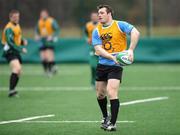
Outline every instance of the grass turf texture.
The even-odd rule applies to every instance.
[[[41,115],[55,114],[55,117],[45,118],[33,120],[34,121],[52,121],[71,120],[69,121],[78,120],[101,120],[101,115],[96,100],[95,91],[90,86],[90,69],[88,65],[84,64],[79,65],[73,64],[66,65],[58,65],[59,69],[59,74],[51,78],[45,76],[40,65],[23,65],[23,74],[18,85],[17,90],[19,89],[20,98],[14,98],[10,99],[7,97],[9,74],[10,74],[8,65],[0,65],[0,121],[14,120]],[[160,97],[169,97],[169,99],[165,100],[144,103],[124,106],[122,106],[119,115],[118,120],[122,121],[126,120],[131,121],[136,121],[133,123],[117,123],[117,131],[111,134],[118,135],[165,135],[176,135],[180,134],[180,104],[179,106],[180,98],[180,71],[179,64],[134,64],[124,68],[123,81],[119,95],[121,103],[141,99]],[[99,123],[10,123],[8,124],[0,125],[0,135],[17,135],[21,134],[28,135],[37,135],[41,134],[46,135],[54,135],[58,134],[63,135],[90,135],[94,134],[96,135],[109,134],[99,128]],[[42,89],[39,90],[35,90],[36,87],[41,87]],[[50,88],[47,90],[43,90],[44,88]],[[50,87],[56,87],[56,90],[52,88]],[[84,90],[80,88],[88,88]]]

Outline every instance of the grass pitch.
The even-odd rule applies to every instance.
[[[93,135],[111,134],[102,130],[99,127],[100,123],[96,122],[101,120],[101,115],[97,104],[95,91],[90,85],[90,69],[88,65],[84,64],[66,64],[58,65],[59,71],[57,75],[49,78],[43,74],[41,65],[27,65],[23,64],[23,73],[17,88],[19,92],[20,98],[7,98],[8,87],[8,83],[10,72],[8,65],[0,65],[0,135],[40,135],[38,134],[47,135]],[[160,97],[167,97],[168,99],[156,101],[137,103],[121,106],[118,121],[121,121],[117,125],[117,131],[112,133],[112,134],[117,135],[180,135],[180,104],[179,106],[180,98],[180,64],[134,64],[124,68],[123,79],[120,90],[119,95],[121,103],[144,99]],[[38,116],[50,115],[50,114],[54,115],[52,117],[40,118],[29,120],[22,120],[24,118],[31,118]],[[18,121],[12,122],[12,120],[18,120],[21,119],[18,123]],[[10,122],[5,124],[1,122]]]

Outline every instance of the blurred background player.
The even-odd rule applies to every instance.
[[[27,40],[23,39],[22,36],[22,32],[19,23],[20,18],[20,14],[18,10],[12,10],[9,14],[9,20],[10,20],[6,26],[5,27],[2,34],[2,43],[4,47],[3,48],[3,58],[4,56],[10,65],[11,69],[12,74],[11,72],[9,83],[9,97],[12,97],[17,95],[16,86],[18,83],[21,71],[21,67],[22,61],[20,53],[26,53],[27,51],[25,47],[22,45],[27,45]]]
[[[59,26],[55,19],[49,16],[48,10],[44,9],[40,12],[40,17],[38,23],[36,27],[36,32],[35,39],[41,41],[40,54],[40,58],[41,56],[42,63],[45,73],[47,73],[48,76],[50,76],[56,73],[57,72],[57,68],[55,67],[54,44],[58,39],[59,33],[60,31]]]
[[[85,29],[85,33],[87,37],[87,42],[89,45],[89,51],[90,49],[89,55],[90,53],[89,62],[91,70],[91,84],[93,87],[94,89],[95,87],[95,82],[96,72],[96,68],[98,60],[98,56],[95,55],[95,51],[93,46],[92,48],[92,33],[93,31],[96,27],[98,23],[98,15],[97,11],[92,11],[90,15],[90,21],[86,23]]]
[[[101,5],[99,6],[98,7],[98,12],[99,22],[100,22],[97,27],[93,32],[92,39],[92,43],[95,48],[96,53],[99,55],[99,62],[97,66],[96,75],[96,85],[97,97],[98,103],[102,113],[104,119],[103,120],[101,127],[102,128],[109,131],[115,131],[116,129],[116,122],[119,110],[120,102],[119,104],[118,91],[122,78],[122,75],[123,69],[118,63],[116,59],[116,54],[119,52],[126,50],[127,46],[127,40],[126,35],[130,35],[130,45],[128,50],[129,58],[132,62],[133,60],[134,55],[133,53],[137,43],[139,39],[139,33],[136,28],[132,25],[126,22],[113,20],[113,11],[111,7],[107,5]],[[107,99],[106,95],[108,95],[110,102],[111,118],[109,122],[109,119],[107,109]]]

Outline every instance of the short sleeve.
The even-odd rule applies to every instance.
[[[98,45],[102,45],[102,41],[99,36],[97,29],[94,29],[92,35],[92,45],[94,46]]]
[[[118,25],[122,32],[123,32],[129,35],[131,32],[131,30],[135,27],[127,22],[123,21],[118,21]]]

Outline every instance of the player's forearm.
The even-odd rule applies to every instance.
[[[60,29],[60,28],[57,22],[54,20],[52,26],[54,30],[53,37],[59,37]]]
[[[131,32],[131,39],[130,43],[129,50],[134,50],[135,49],[139,39],[140,35],[139,31],[135,28],[133,28]]]
[[[56,29],[56,30],[53,35],[53,37],[59,37],[60,29]]]
[[[97,46],[95,46],[95,50],[97,54],[98,55],[102,57],[104,57],[108,59],[113,60],[114,58],[111,54],[106,51],[99,45]]]

